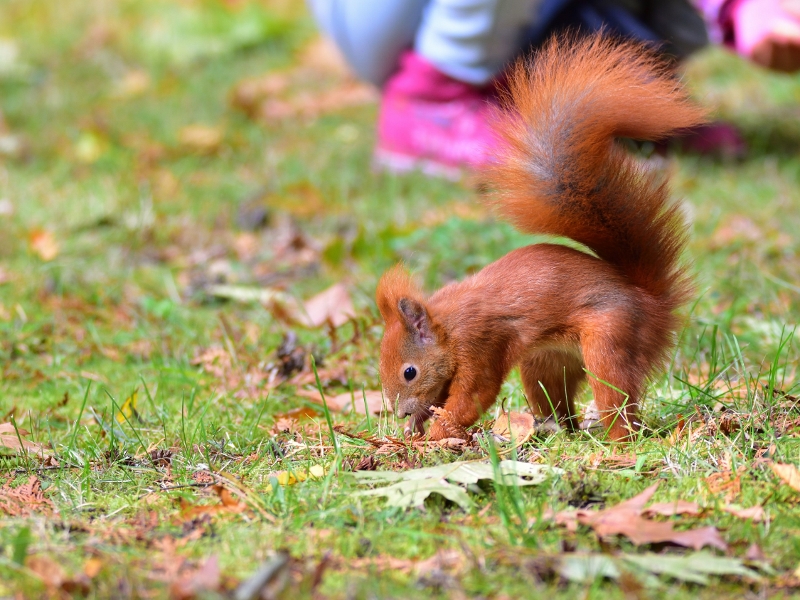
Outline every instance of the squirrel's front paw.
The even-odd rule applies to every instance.
[[[442,408],[434,408],[432,409],[436,419],[432,424],[429,431],[429,439],[436,441],[449,438],[456,438],[469,441],[470,437],[465,428],[456,421],[449,412]]]

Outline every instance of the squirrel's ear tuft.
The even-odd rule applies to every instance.
[[[411,298],[421,300],[422,295],[409,274],[405,269],[402,264],[398,264],[386,272],[380,279],[376,292],[376,302],[385,323],[403,318],[399,311],[398,304],[401,298]]]
[[[416,299],[405,297],[398,300],[398,307],[400,314],[407,329],[420,343],[429,343],[434,341],[434,337],[430,318],[427,310],[422,302]]]

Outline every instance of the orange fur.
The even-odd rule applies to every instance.
[[[649,376],[664,362],[680,322],[674,311],[689,299],[693,286],[678,260],[685,244],[686,228],[678,205],[670,202],[664,177],[635,162],[614,140],[618,137],[652,140],[703,121],[703,114],[656,56],[636,43],[620,43],[595,35],[579,40],[565,37],[552,39],[531,61],[519,63],[512,72],[507,110],[498,123],[498,132],[506,145],[491,175],[499,211],[526,232],[568,237],[588,247],[596,256],[560,245],[540,244],[517,249],[462,282],[445,286],[427,300],[400,266],[386,273],[378,286],[377,301],[386,326],[381,346],[381,375],[386,395],[395,402],[400,416],[410,415],[409,428],[420,432],[436,407],[441,418],[432,424],[430,437],[437,440],[474,423],[493,403],[509,370],[519,364],[526,393],[535,411],[543,415],[553,414],[565,425],[574,426],[573,398],[586,376],[611,439],[626,440],[638,427],[635,412]],[[410,367],[416,374],[410,381],[405,375]]]

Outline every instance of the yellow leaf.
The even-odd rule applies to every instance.
[[[293,485],[297,483],[305,481],[308,479],[319,479],[325,476],[325,468],[321,465],[313,465],[306,471],[282,471],[276,472],[270,475],[270,479],[275,478],[278,484],[282,486]],[[271,491],[272,486],[268,484],[267,491]]]
[[[74,150],[75,156],[79,162],[86,164],[91,164],[97,161],[103,155],[105,143],[95,132],[82,132],[78,138],[75,144]]]
[[[123,403],[115,416],[118,423],[123,424],[127,421],[130,421],[134,419],[141,420],[137,411],[138,390],[132,393]]]

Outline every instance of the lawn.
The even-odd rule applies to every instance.
[[[469,597],[644,598],[790,597],[800,589],[800,417],[797,343],[794,338],[800,306],[800,77],[766,73],[716,48],[703,53],[686,65],[686,78],[699,99],[741,127],[751,150],[743,161],[673,155],[666,162],[675,195],[685,200],[693,231],[687,255],[699,289],[667,371],[651,382],[642,411],[645,429],[631,445],[611,445],[596,432],[566,433],[525,423],[526,402],[516,373],[503,387],[502,401],[476,426],[471,444],[412,444],[401,439],[402,424],[380,407],[377,361],[382,325],[372,296],[380,273],[403,259],[429,291],[466,275],[533,239],[494,219],[474,181],[454,182],[373,172],[371,162],[377,95],[348,77],[298,2],[241,0],[63,0],[55,2],[5,0],[0,22],[0,351],[0,597],[107,598]],[[667,532],[639,540],[637,532]]]

